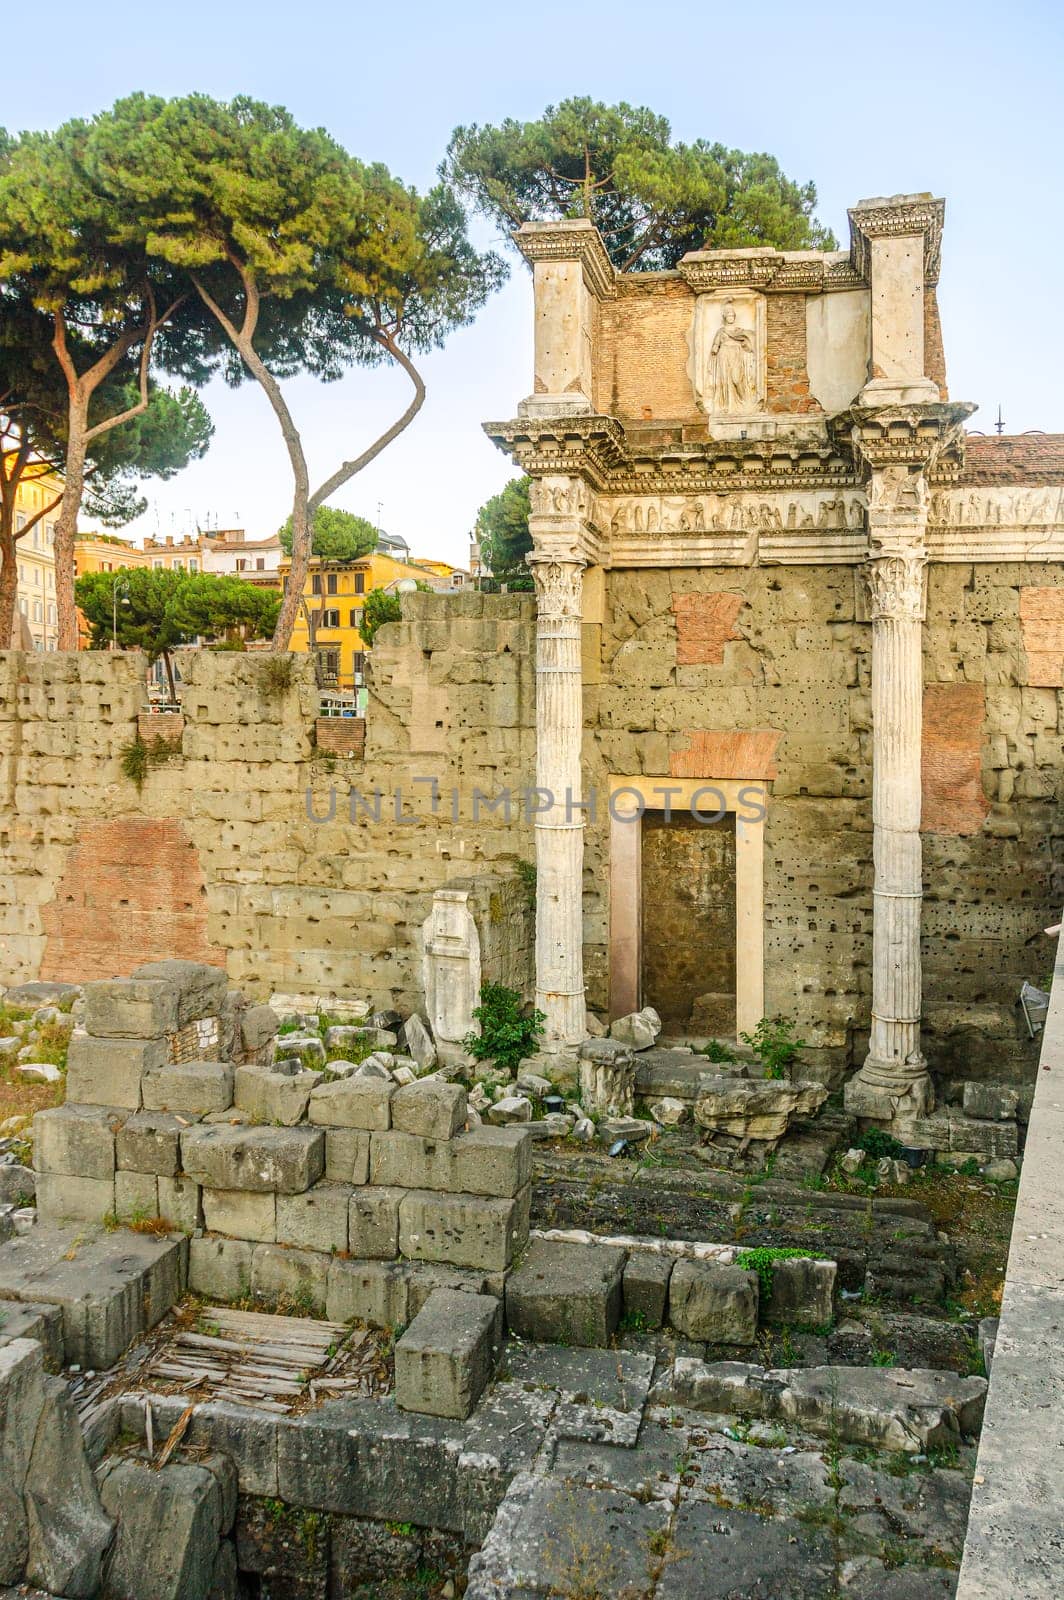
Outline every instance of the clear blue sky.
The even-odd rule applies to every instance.
[[[900,0],[886,8],[827,0],[815,7],[767,0],[756,6],[615,1],[609,6],[561,0],[386,4],[194,0],[155,10],[128,0],[55,1],[45,30],[9,71],[0,120],[14,131],[100,110],[125,92],[249,94],[285,104],[300,121],[323,125],[357,156],[384,161],[407,182],[427,187],[455,124],[535,117],[546,104],[576,93],[647,105],[671,119],[675,135],[773,152],[792,178],[817,182],[820,217],[845,241],[847,206],[864,197],[929,189],[947,199],[941,300],[951,394],[980,404],[972,425],[989,430],[1000,401],[1008,430],[1064,431],[1064,340],[1061,311],[1064,9],[1048,0],[956,6]],[[511,281],[476,321],[425,364],[429,398],[413,428],[339,497],[339,503],[374,518],[424,552],[463,562],[476,507],[510,475],[508,465],[479,431],[482,420],[510,416],[531,385],[531,291],[526,269],[515,260]],[[133,532],[171,532],[210,516],[263,537],[287,515],[290,479],[278,432],[251,384],[237,392],[207,391],[217,430],[209,456],[169,484],[147,486],[153,509]],[[406,380],[370,370],[337,385],[293,384],[290,393],[314,469],[321,474],[360,448],[407,403]]]

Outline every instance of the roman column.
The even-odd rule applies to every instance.
[[[922,860],[921,838],[922,628],[925,611],[927,486],[922,470],[892,464],[873,471],[869,488],[869,557],[866,570],[872,626],[873,906],[873,969],[870,1049],[864,1065],[846,1087],[846,1108],[857,1115],[902,1123],[932,1109],[933,1093],[920,1041]]]
[[[582,875],[584,813],[580,810],[583,709],[581,661],[581,615],[584,560],[577,537],[559,537],[558,516],[551,516],[551,532],[544,537],[534,514],[530,524],[535,545],[529,557],[538,603],[536,646],[536,813],[534,817],[537,877],[536,914],[536,1005],[546,1015],[546,1047],[577,1043],[586,1036],[583,960]],[[579,485],[545,491],[556,496],[579,496]]]

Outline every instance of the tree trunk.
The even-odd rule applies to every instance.
[[[74,546],[84,486],[86,454],[87,402],[76,402],[72,399],[70,405],[63,502],[56,527],[54,551],[58,633],[57,648],[61,651],[76,651],[79,647],[79,632],[74,590]]]
[[[169,690],[169,694],[171,705],[176,704],[178,700],[171,656],[169,650],[164,650],[162,653],[167,675]]]
[[[17,547],[13,529],[13,508],[5,504],[0,509],[0,649],[17,648],[19,643],[15,633],[17,609]]]

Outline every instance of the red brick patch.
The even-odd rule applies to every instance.
[[[723,665],[725,643],[741,637],[734,625],[739,612],[745,602],[744,595],[724,592],[688,593],[673,595],[672,607],[677,626],[677,664],[681,666],[698,664]]]
[[[315,725],[315,743],[319,751],[346,757],[362,758],[364,753],[366,727],[365,718],[319,717]]]
[[[107,821],[84,821],[69,855],[53,901],[41,907],[41,916],[47,939],[40,978],[79,981],[128,975],[136,966],[156,959],[181,958],[225,966],[224,953],[208,941],[205,883],[197,849],[179,821],[131,817]]]
[[[777,776],[775,755],[781,736],[779,731],[769,729],[741,732],[699,730],[688,732],[686,736],[690,742],[687,749],[670,753],[670,776],[682,778],[749,779],[770,779]]]
[[[1064,687],[1064,587],[1039,587],[1027,586],[1020,589],[1020,613],[1021,631],[1027,659],[1027,681],[1031,686]]]
[[[923,696],[922,779],[921,832],[943,835],[970,835],[978,832],[989,810],[981,779],[981,744],[985,710],[985,693],[982,684],[960,682],[925,686]]]

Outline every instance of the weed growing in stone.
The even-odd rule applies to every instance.
[[[524,1004],[518,992],[498,984],[484,984],[480,992],[481,1004],[473,1010],[473,1017],[480,1025],[480,1034],[469,1033],[463,1041],[463,1047],[477,1060],[493,1059],[499,1068],[507,1072],[514,1072],[525,1058],[535,1052],[541,1039],[546,1018],[542,1012],[533,1009],[530,1015],[524,1014]]]
[[[788,1071],[806,1042],[794,1037],[795,1024],[782,1017],[771,1018],[763,1017],[751,1033],[743,1033],[739,1036],[753,1051],[762,1063],[767,1079],[782,1080],[788,1076]]]
[[[743,1270],[754,1271],[758,1274],[762,1296],[767,1299],[771,1296],[773,1285],[773,1264],[778,1261],[788,1259],[815,1259],[814,1252],[800,1248],[759,1246],[740,1250],[736,1257],[736,1265]]]

